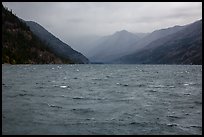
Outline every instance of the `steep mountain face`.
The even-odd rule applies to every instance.
[[[12,12],[2,6],[2,64],[6,63],[13,64],[34,64],[55,63],[59,64],[64,63],[75,63],[68,59],[62,59],[58,57],[54,54],[50,52],[50,50],[46,48],[46,43],[43,42],[34,35],[30,30],[28,26],[17,17],[16,16],[12,14]]]
[[[129,46],[136,42],[141,38],[136,35],[125,30],[124,30],[114,33],[113,35],[107,36],[104,37],[95,42],[95,47],[89,54],[89,59],[93,62],[101,62],[108,63],[115,59],[120,57],[126,53],[127,51],[128,53]]]
[[[61,40],[57,38],[40,25],[38,23],[31,21],[26,21],[25,23],[29,26],[32,32],[39,38],[43,41],[47,43],[49,49],[58,56],[65,59],[70,59],[77,63],[81,63],[84,64],[89,63],[89,61],[85,56],[78,52],[74,50],[68,45],[61,41]]]
[[[147,64],[202,64],[202,20],[197,21],[197,22],[184,26],[180,30],[161,38],[155,40],[146,45],[145,47],[141,49],[136,51],[135,53],[125,56],[121,58],[116,61],[118,63],[137,63],[142,64],[140,63]]]

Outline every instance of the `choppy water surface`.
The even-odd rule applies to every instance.
[[[202,66],[188,65],[2,65],[2,133],[5,134],[202,134]]]

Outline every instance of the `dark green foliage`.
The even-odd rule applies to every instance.
[[[45,42],[43,42],[32,33],[27,25],[19,19],[19,18],[12,14],[12,11],[10,11],[2,5],[2,65],[3,63],[16,64],[25,64],[29,63],[30,64],[59,63],[59,64],[64,63],[73,63],[70,59],[65,60],[58,57],[54,54],[47,48],[45,47],[48,47]]]

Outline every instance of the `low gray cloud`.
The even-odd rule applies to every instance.
[[[157,29],[170,27],[176,25],[184,25],[195,21],[202,18],[202,2],[48,2],[3,2],[3,4],[10,9],[19,17],[25,20],[30,20],[35,21],[42,25],[42,26],[65,42],[69,42],[80,37],[91,35],[108,35],[112,34],[116,31],[125,29],[131,32],[151,32]]]

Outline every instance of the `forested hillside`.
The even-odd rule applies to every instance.
[[[2,64],[6,63],[13,64],[38,64],[51,63],[55,64],[55,63],[59,64],[64,63],[74,63],[74,62],[68,59],[63,59],[56,56],[55,54],[51,53],[47,47],[46,43],[43,42],[32,33],[27,25],[24,23],[16,16],[12,13],[12,10],[10,11],[2,5]]]

